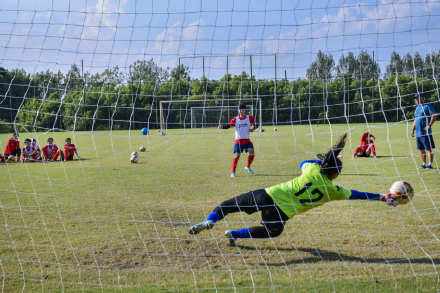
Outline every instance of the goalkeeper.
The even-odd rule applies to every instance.
[[[210,229],[220,220],[230,213],[243,212],[250,214],[261,211],[261,226],[226,231],[225,235],[229,240],[231,246],[235,245],[235,240],[239,238],[270,238],[279,236],[282,232],[287,221],[294,216],[333,200],[379,200],[394,206],[399,203],[399,197],[390,193],[382,195],[377,193],[361,192],[353,189],[349,190],[334,184],[333,180],[337,178],[342,169],[342,162],[338,157],[344,146],[347,134],[344,134],[339,140],[337,144],[326,153],[318,156],[321,160],[305,160],[299,164],[302,174],[290,181],[262,189],[251,191],[225,201],[211,211],[203,222],[194,225],[189,229],[189,234],[197,234],[203,230]]]

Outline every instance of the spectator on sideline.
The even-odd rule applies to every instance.
[[[73,160],[75,154],[77,157],[77,159],[80,159],[75,144],[73,144],[72,145],[70,137],[65,139],[64,150],[64,160],[67,161]]]
[[[421,95],[416,95],[415,99],[416,107],[414,115],[414,121],[412,131],[412,137],[416,137],[417,148],[420,152],[420,156],[423,163],[421,166],[423,168],[432,169],[432,165],[434,157],[433,152],[435,145],[434,140],[432,134],[432,126],[436,119],[436,113],[434,108],[431,104],[425,103],[424,99]],[[429,155],[429,164],[427,158],[427,152]]]
[[[54,139],[51,137],[50,136],[47,140],[47,144],[43,147],[42,151],[43,153],[43,157],[45,161],[58,161],[59,158],[62,157],[62,153],[58,146],[55,144],[54,143]]]
[[[376,155],[375,136],[367,131],[363,133],[361,137],[359,146],[357,146],[353,154],[354,157],[368,157],[373,156],[371,157],[376,157]]]
[[[20,144],[17,133],[13,133],[9,139],[4,150],[4,157],[7,162],[14,161],[19,161],[21,156],[21,151]]]

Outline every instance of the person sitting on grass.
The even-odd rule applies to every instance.
[[[35,151],[36,151],[37,155],[37,157],[42,158],[42,153],[38,143],[36,139],[34,138],[32,138],[32,140],[31,144]]]
[[[279,236],[283,231],[286,222],[292,217],[333,200],[372,200],[383,201],[392,206],[402,203],[405,196],[399,196],[391,193],[383,194],[346,189],[333,183],[342,171],[342,162],[338,157],[344,146],[347,134],[344,134],[335,146],[322,156],[324,160],[305,160],[299,164],[302,174],[290,181],[269,187],[248,192],[224,201],[210,212],[205,220],[190,227],[189,234],[197,234],[206,229],[210,229],[219,221],[230,213],[243,212],[250,214],[257,212],[261,212],[262,221],[260,226],[225,231],[225,235],[229,240],[229,245],[234,246],[238,238],[270,238]]]
[[[4,150],[4,157],[6,161],[6,162],[10,162],[14,161],[16,162],[20,160],[21,154],[20,142],[18,138],[18,134],[17,133],[13,133],[9,139]]]
[[[64,152],[63,156],[65,161],[69,161],[73,160],[75,155],[79,161],[80,158],[77,151],[75,144],[74,145],[71,141],[71,138],[66,138],[65,141],[64,148]]]
[[[361,137],[359,146],[357,146],[353,153],[354,158],[355,157],[368,157],[373,156],[371,157],[376,157],[376,155],[375,136],[367,131],[363,133]]]
[[[32,162],[41,161],[41,157],[36,147],[32,144],[32,140],[28,138],[24,140],[25,146],[22,150],[22,162]]]
[[[54,139],[51,137],[50,136],[47,140],[47,144],[43,147],[42,151],[43,153],[43,157],[45,161],[58,161],[58,160],[62,154],[61,150],[60,150],[56,144],[54,144]]]

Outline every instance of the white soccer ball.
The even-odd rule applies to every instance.
[[[133,163],[138,163],[139,159],[139,156],[137,152],[132,152],[130,156],[130,162]]]
[[[144,147],[143,145],[139,147],[139,151],[141,152],[145,152],[146,150],[145,145]]]
[[[395,181],[391,186],[389,190],[390,193],[397,196],[396,199],[400,204],[405,204],[407,203],[413,198],[414,194],[414,190],[412,186],[408,182],[404,181]]]

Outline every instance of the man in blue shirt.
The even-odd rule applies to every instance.
[[[435,147],[435,145],[432,134],[432,125],[434,124],[436,115],[434,107],[430,104],[424,103],[423,97],[420,96],[415,98],[416,107],[414,115],[414,120],[412,132],[412,136],[414,137],[414,132],[416,137],[417,147],[419,149],[422,161],[423,161],[422,168],[432,169],[433,155],[432,151]],[[429,155],[429,163],[427,163],[427,151]]]

